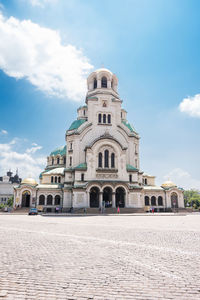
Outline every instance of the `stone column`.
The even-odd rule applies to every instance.
[[[116,193],[114,191],[112,194],[112,208],[116,208],[116,198],[115,200],[116,196],[115,198]]]

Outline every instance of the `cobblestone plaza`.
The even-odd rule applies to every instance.
[[[196,299],[200,299],[200,218],[200,214],[188,215],[166,215],[129,215],[95,216],[50,217],[17,215],[0,215],[0,299],[91,299]]]

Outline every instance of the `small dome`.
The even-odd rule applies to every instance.
[[[176,184],[175,185],[172,181],[168,180],[170,181],[165,181],[161,186],[164,188],[177,187]]]
[[[53,151],[50,153],[50,156],[62,155],[60,156],[66,155],[66,145],[64,146],[60,146],[62,147],[57,148]]]
[[[37,185],[37,183],[35,179],[31,178],[26,178],[22,180],[21,184],[28,184],[33,186]]]
[[[106,72],[110,72],[108,73],[113,74],[111,71],[105,68],[100,68],[94,71],[95,73]]]

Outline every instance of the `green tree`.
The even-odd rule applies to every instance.
[[[8,199],[7,204],[9,207],[13,207],[14,197],[15,196],[12,196]]]
[[[200,191],[198,190],[193,189],[189,190],[185,190],[184,193],[184,198],[186,208],[188,206],[196,208],[199,208],[200,206]]]

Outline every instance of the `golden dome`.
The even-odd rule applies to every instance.
[[[177,187],[176,184],[175,185],[172,181],[168,180],[169,181],[165,181],[161,186],[161,187],[168,188],[173,187]]]
[[[22,180],[21,184],[26,184],[33,185],[33,186],[37,185],[37,183],[35,179],[31,178],[26,178]]]

